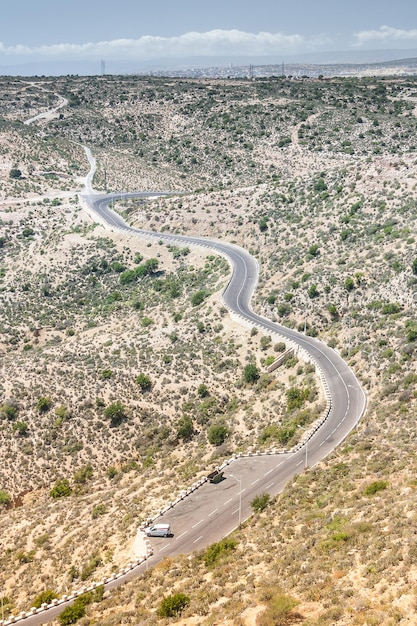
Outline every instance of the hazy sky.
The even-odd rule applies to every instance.
[[[290,54],[332,50],[417,48],[417,0],[262,0],[121,0],[20,0],[16,3],[0,0],[0,65],[45,59],[122,59],[196,56],[237,55],[252,56]]]

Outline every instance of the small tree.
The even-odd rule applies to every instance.
[[[260,372],[256,365],[254,363],[250,363],[245,366],[243,373],[244,382],[250,384],[252,384],[256,382],[260,377]]]
[[[211,444],[217,446],[221,445],[225,440],[228,435],[228,430],[225,425],[221,423],[217,423],[210,426],[208,433],[208,439]]]
[[[415,275],[417,275],[417,259],[416,257],[412,263],[412,273]]]
[[[177,593],[167,597],[162,600],[158,612],[158,617],[174,617],[182,611],[190,602],[190,598],[182,593]]]
[[[110,420],[112,426],[119,425],[126,417],[126,411],[124,405],[120,401],[116,401],[107,407],[104,412],[105,417]]]
[[[178,421],[177,428],[177,435],[178,439],[182,439],[184,441],[189,441],[192,437],[194,433],[194,429],[193,422],[190,416],[185,415]]]
[[[12,179],[19,179],[22,175],[22,173],[20,169],[16,168],[12,168],[9,173],[9,177]]]

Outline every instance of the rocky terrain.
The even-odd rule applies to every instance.
[[[295,443],[301,434],[293,424],[315,420],[323,405],[320,386],[311,367],[294,358],[270,376],[265,366],[286,347],[231,321],[220,299],[229,271],[225,260],[197,251],[110,233],[91,220],[80,197],[88,165],[81,145],[88,145],[99,163],[94,185],[97,190],[170,190],[184,193],[148,201],[115,202],[115,207],[131,224],[149,229],[222,238],[248,248],[260,262],[260,280],[253,304],[256,311],[328,342],[348,360],[368,392],[368,410],[358,429],[327,461],[297,477],[265,511],[257,514],[220,549],[166,561],[138,581],[90,606],[79,624],[164,624],[159,612],[162,597],[183,591],[190,603],[170,623],[256,625],[300,623],[307,625],[412,623],[417,598],[414,523],[416,471],[414,432],[417,375],[416,260],[417,83],[412,79],[374,79],[215,81],[120,77],[0,79],[0,368],[0,428],[2,463],[0,478],[0,589],[4,590],[6,613],[28,608],[42,590],[60,594],[118,569],[133,554],[137,524],[167,500],[174,486],[179,491],[236,451]],[[26,125],[28,119],[57,105],[64,97],[69,103],[51,117]],[[254,362],[261,376],[253,385],[243,378],[246,364]]]

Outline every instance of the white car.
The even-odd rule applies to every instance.
[[[171,533],[169,524],[155,524],[155,525],[145,528],[144,531],[145,532],[147,536],[156,537],[168,537]]]

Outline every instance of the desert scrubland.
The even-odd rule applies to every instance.
[[[181,490],[236,452],[294,445],[303,433],[297,426],[315,421],[323,408],[323,394],[313,367],[293,356],[271,375],[265,368],[286,346],[231,319],[220,298],[230,272],[226,260],[199,250],[112,233],[93,221],[80,197],[88,167],[82,145],[88,146],[98,161],[94,188],[103,191],[181,191],[181,195],[114,203],[131,225],[164,232],[199,235],[232,241],[250,250],[259,261],[260,275],[252,306],[257,312],[329,343],[349,362],[368,394],[367,412],[356,430],[326,461],[295,478],[278,497],[217,548],[165,561],[144,576],[88,606],[79,626],[159,623],[256,626],[297,623],[307,626],[412,624],[417,608],[416,458],[417,338],[417,81],[413,78],[305,80],[207,81],[105,76],[20,79],[0,78],[0,582],[6,614],[29,608],[42,591],[59,595],[116,571],[131,558],[138,524]],[[182,592],[190,600],[175,618],[160,617],[161,599]],[[56,106],[64,97],[69,103],[51,116],[28,125],[23,122]],[[245,379],[246,365],[255,364],[260,378]]]

